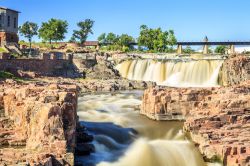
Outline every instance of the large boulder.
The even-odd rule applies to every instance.
[[[238,84],[243,81],[250,80],[250,58],[249,56],[239,55],[225,60],[223,64],[220,72],[219,79],[220,84],[225,86],[234,85]]]
[[[62,165],[66,164],[70,165],[74,165],[74,150],[76,145],[77,109],[77,98],[78,88],[74,85],[66,85],[50,84],[40,85],[36,84],[20,85],[16,85],[2,84],[0,87],[5,92],[0,94],[1,95],[0,99],[4,110],[4,117],[0,117],[0,135],[5,136],[0,138],[2,146],[3,145],[11,146],[0,151],[1,158],[0,163],[9,165],[16,164],[22,164],[23,162],[31,164],[40,164],[45,165],[49,163],[53,164],[58,162]],[[13,146],[18,147],[19,148],[11,148]]]

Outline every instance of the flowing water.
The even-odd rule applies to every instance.
[[[122,92],[114,94],[107,94],[85,95],[79,98],[78,114],[83,123],[94,137],[94,144],[96,151],[89,156],[77,158],[86,165],[111,166],[201,166],[206,165],[203,160],[200,154],[193,144],[187,140],[182,132],[183,122],[177,121],[159,122],[150,120],[139,114],[137,106],[141,104],[142,91],[132,91],[128,92]]]
[[[212,87],[219,86],[218,79],[220,68],[223,62],[223,59],[214,59],[210,57],[205,59],[205,57],[197,56],[190,58],[179,58],[164,60],[143,59],[133,60],[128,60],[121,63],[116,66],[116,68],[120,73],[122,77],[132,80],[147,81],[151,81],[155,82],[159,85],[163,85],[177,87]]]

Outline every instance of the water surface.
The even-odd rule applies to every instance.
[[[80,159],[85,165],[112,166],[201,166],[205,165],[204,161],[194,145],[187,140],[182,132],[183,122],[159,122],[150,120],[139,114],[138,108],[135,112],[135,108],[141,104],[142,91],[133,91],[131,92],[124,92],[113,94],[108,94],[86,95],[79,98],[79,103],[78,114],[83,123],[88,129],[90,133],[94,135],[94,145],[97,151],[89,156],[81,157]]]

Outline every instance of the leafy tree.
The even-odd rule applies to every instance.
[[[74,30],[73,34],[73,38],[76,40],[79,40],[82,45],[87,39],[89,34],[93,34],[92,28],[94,24],[94,21],[89,19],[87,19],[85,20],[80,22],[76,25],[79,27],[79,30]]]
[[[116,44],[116,43],[118,40],[118,35],[115,35],[115,34],[111,32],[112,33],[108,33],[106,37],[106,42],[110,44]]]
[[[69,43],[75,43],[76,41],[76,39],[72,36],[69,41]]]
[[[67,21],[59,20],[61,19],[56,19],[52,18],[47,22],[43,22],[41,28],[39,30],[39,37],[43,39],[45,41],[49,41],[50,45],[52,41],[60,41],[64,39],[65,37],[65,33],[67,33],[68,24]]]
[[[99,43],[106,43],[106,33],[102,33],[98,38]]]
[[[177,40],[174,34],[174,31],[173,30],[169,30],[168,39],[169,45],[172,46],[176,44],[177,42]]]
[[[169,50],[169,46],[172,46],[176,44],[176,38],[173,30],[166,31],[162,31],[162,29],[160,28],[155,29],[149,28],[145,25],[142,25],[140,28],[140,35],[138,39],[138,43],[140,47],[143,46],[147,47],[150,51],[165,52]]]
[[[183,51],[184,53],[189,54],[196,52],[189,46],[187,46]]]
[[[19,27],[19,31],[21,35],[28,39],[29,43],[29,48],[31,52],[31,45],[33,36],[38,35],[38,25],[36,23],[30,22],[26,21],[28,22],[26,22],[21,26]]]
[[[120,50],[125,51],[125,52],[133,49],[133,46],[130,44],[135,42],[135,41],[133,37],[126,34],[123,34],[120,36],[113,33],[108,33],[106,36],[105,32],[98,37],[98,41],[101,42],[106,43],[109,45],[106,47],[104,47],[108,49],[107,50],[117,51],[115,50]]]
[[[227,49],[227,47],[222,45],[218,46],[215,48],[215,53],[224,54],[226,53]]]
[[[134,43],[135,41],[133,37],[126,34],[122,34],[121,36],[118,36],[118,39],[117,44],[122,47],[127,47],[132,48],[131,45],[131,43]]]

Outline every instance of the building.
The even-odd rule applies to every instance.
[[[18,43],[18,16],[20,12],[10,9],[2,7],[0,7],[0,43],[1,45],[5,45],[11,43]]]
[[[97,41],[87,41],[83,43],[83,46],[86,47],[96,47],[94,48],[99,49],[99,42]]]

